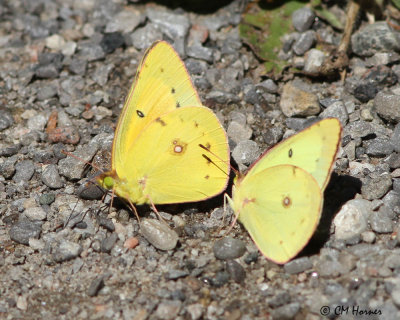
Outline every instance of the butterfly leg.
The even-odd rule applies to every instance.
[[[134,205],[129,199],[127,199],[129,203],[129,204],[133,211],[139,223],[140,223],[140,219],[135,206]]]
[[[239,211],[238,213],[234,212],[235,216],[235,217],[230,226],[226,232],[225,235],[228,235],[231,231],[236,223],[239,216]],[[224,214],[226,210],[226,201],[229,200],[227,201],[231,200],[227,194],[225,192],[224,197]]]
[[[162,218],[162,217],[159,213],[154,204],[154,203],[149,195],[147,195],[147,197],[150,201],[150,203],[151,207],[156,214],[159,218],[160,220],[166,224],[168,223]]]

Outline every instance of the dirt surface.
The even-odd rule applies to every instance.
[[[240,35],[240,28],[252,22],[244,17],[258,9],[241,1],[217,3],[207,10],[194,3],[196,11],[154,2],[75,0],[0,1],[0,319],[325,319],[400,319],[400,254],[398,234],[398,215],[400,211],[400,110],[399,106],[400,44],[393,7],[388,7],[371,22],[362,10],[355,21],[349,51],[338,55],[335,51],[344,32],[308,10],[289,17],[291,29],[281,37],[283,48],[275,48],[275,55],[288,64],[277,74],[268,73],[256,47]],[[225,236],[234,217],[232,211],[223,209],[224,197],[220,195],[206,201],[156,207],[170,228],[165,228],[148,205],[138,206],[142,227],[131,210],[116,198],[110,208],[111,194],[105,197],[93,183],[97,170],[90,168],[84,160],[102,168],[110,168],[111,148],[115,126],[127,93],[144,52],[154,41],[163,39],[171,43],[183,59],[204,104],[214,110],[227,132],[234,166],[243,172],[268,148],[322,118],[337,117],[343,126],[342,139],[331,180],[324,193],[324,206],[319,226],[309,244],[290,262],[280,266],[263,257],[240,222]],[[346,10],[344,5],[325,7],[345,24]],[[80,158],[67,157],[62,151],[70,152]],[[335,57],[340,57],[340,64],[331,64]],[[232,178],[226,192],[231,195]]]

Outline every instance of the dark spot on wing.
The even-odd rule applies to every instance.
[[[164,69],[162,68],[160,68],[160,72],[163,73],[164,71]]]
[[[142,111],[138,110],[136,110],[136,112],[139,117],[144,118],[145,116]]]
[[[290,159],[293,155],[293,150],[291,149],[289,149],[288,155]]]
[[[203,178],[208,179],[209,179],[209,177],[211,176],[207,175]]]
[[[159,123],[163,126],[166,126],[166,124],[164,120],[162,120],[159,116],[158,119],[157,117],[155,121]]]
[[[177,102],[176,107],[179,108],[181,107],[179,102]]]
[[[198,122],[194,121],[194,125],[196,128],[200,126],[199,125]]]
[[[285,208],[289,208],[291,206],[292,202],[290,197],[289,196],[285,196],[282,202],[283,207]]]
[[[171,91],[172,94],[176,93],[175,92],[175,88],[172,88]]]

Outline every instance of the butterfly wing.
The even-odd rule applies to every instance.
[[[239,220],[244,226],[261,252],[269,259],[280,264],[285,263],[298,254],[308,242],[315,230],[319,221],[323,203],[323,199],[319,185],[311,175],[301,168],[290,165],[279,165],[268,168],[246,177],[235,186],[232,200],[229,201],[233,209],[239,216]]]
[[[318,183],[323,192],[329,180],[331,172],[333,168],[333,164],[336,157],[341,137],[341,126],[339,120],[335,118],[327,118],[316,123],[278,144],[266,152],[249,170],[248,175],[254,175],[262,171],[267,168],[283,164],[288,164],[299,167],[311,174]]]
[[[228,181],[229,173],[229,148],[225,132],[214,113],[206,107],[187,107],[177,109],[157,118],[146,126],[126,154],[126,160],[121,170],[117,169],[117,173],[122,181],[127,181],[125,189],[130,191],[125,197],[138,204],[145,203],[163,204],[189,202],[203,200],[213,196],[223,191]],[[211,151],[210,153],[199,146],[201,144]]]
[[[133,142],[147,124],[162,114],[173,110],[180,106],[202,106],[201,102],[183,62],[173,48],[166,41],[160,41],[154,43],[146,52],[139,67],[134,81],[127,97],[116,128],[112,151],[112,170],[120,167],[125,160],[125,156]]]

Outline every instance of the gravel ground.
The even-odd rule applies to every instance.
[[[324,77],[312,78],[300,73],[286,73],[285,81],[260,77],[260,62],[239,37],[238,25],[245,7],[242,1],[234,1],[210,13],[200,14],[152,3],[118,0],[62,0],[13,0],[0,3],[0,319],[324,319],[400,319],[400,257],[398,221],[400,210],[400,89],[400,34],[385,21],[369,22],[359,19],[351,39],[352,53],[344,81]],[[66,150],[101,167],[108,167],[115,123],[144,50],[158,38],[171,42],[184,60],[204,103],[215,111],[227,130],[233,158],[241,170],[253,163],[264,150],[320,118],[338,117],[343,125],[342,144],[331,181],[325,193],[325,205],[320,225],[310,243],[298,257],[281,267],[262,257],[242,226],[237,223],[228,237],[221,237],[232,219],[232,213],[224,214],[222,196],[194,204],[163,206],[158,208],[172,229],[165,228],[147,206],[140,207],[141,227],[133,214],[117,200],[109,210],[110,195],[102,203],[100,190],[87,181],[95,172],[80,160],[66,156],[61,151]],[[314,73],[327,57],[317,46],[320,41],[337,46],[342,34],[316,18],[311,10],[304,9],[293,16],[293,23],[298,31],[285,36],[285,50],[278,54],[306,73]]]

